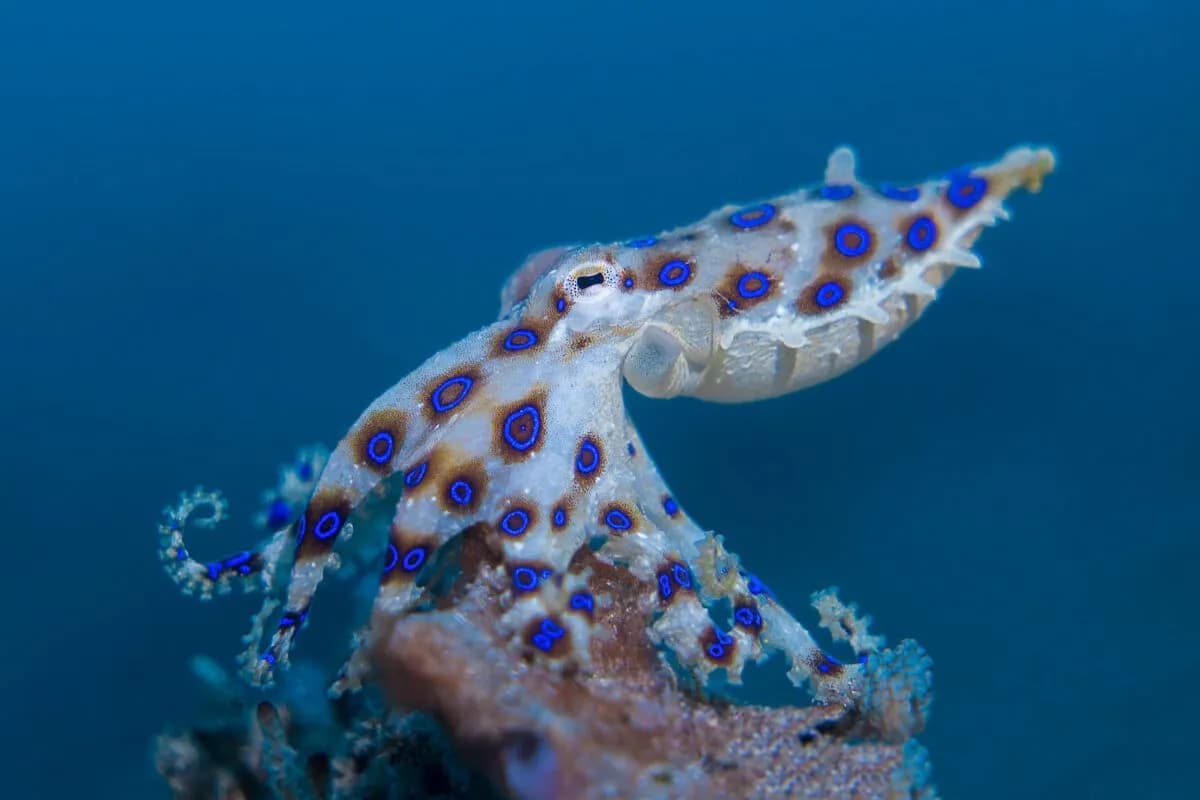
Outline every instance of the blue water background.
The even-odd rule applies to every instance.
[[[1061,160],[1043,195],[1016,199],[1014,220],[982,237],[983,272],[959,274],[919,325],[863,368],[818,389],[751,406],[636,400],[632,408],[663,471],[692,515],[717,531],[798,612],[812,591],[834,583],[870,611],[889,638],[917,637],[935,656],[937,700],[926,742],[946,798],[1173,797],[1195,783],[1191,764],[1200,677],[1195,588],[1200,508],[1195,222],[1200,211],[1197,5],[1177,2],[860,3],[691,3],[641,3],[321,4],[41,4],[0,12],[0,313],[5,512],[0,747],[5,797],[162,797],[167,793],[149,769],[149,737],[166,724],[194,718],[203,707],[186,662],[197,651],[233,660],[253,603],[202,604],[176,595],[154,557],[156,512],[182,488],[202,483],[227,489],[237,521],[202,545],[214,556],[251,540],[247,518],[280,462],[306,441],[333,442],[373,397],[433,353],[494,317],[500,283],[529,251],[564,241],[617,239],[687,222],[726,202],[750,200],[819,180],[830,149],[849,142],[869,179],[916,179],[1027,141],[1054,144]],[[752,676],[786,700],[778,663]]]

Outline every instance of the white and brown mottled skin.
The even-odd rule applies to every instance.
[[[365,497],[390,475],[394,484],[425,463],[424,479],[405,490],[395,509],[385,575],[377,606],[395,614],[422,592],[399,562],[424,546],[426,562],[439,545],[474,524],[494,529],[510,569],[525,563],[562,573],[577,550],[587,542],[603,542],[595,555],[654,582],[673,562],[688,566],[696,586],[674,585],[670,601],[648,594],[665,609],[649,634],[702,676],[722,665],[735,681],[745,660],[777,647],[791,656],[794,680],[813,680],[825,694],[845,693],[854,667],[832,669],[805,630],[765,595],[755,593],[719,541],[668,502],[668,489],[639,440],[622,402],[621,379],[653,398],[686,395],[722,402],[746,402],[788,393],[834,377],[868,358],[917,318],[955,268],[980,265],[970,248],[981,229],[1006,216],[1002,203],[1018,186],[1036,191],[1055,161],[1046,149],[1018,148],[995,163],[916,185],[915,200],[890,197],[857,181],[852,152],[839,148],[829,159],[824,185],[853,189],[846,199],[825,199],[819,189],[803,190],[745,209],[723,207],[697,223],[634,243],[560,248],[532,256],[503,289],[501,319],[438,353],[370,404],[330,456],[309,505],[286,596],[289,613],[256,671],[266,681],[272,665],[285,659],[297,625],[287,623],[308,609],[342,524]],[[721,643],[705,605],[722,597],[762,612],[762,631],[718,620],[737,659],[714,658],[705,641]],[[549,613],[552,603],[535,590],[514,598],[514,615],[532,620]],[[497,531],[503,516],[516,508],[529,513],[529,528],[516,537]],[[453,383],[439,398],[454,408],[438,412],[432,397],[442,383],[466,375],[473,385],[463,398]],[[936,235],[917,239],[923,250],[910,245],[909,228],[921,216],[936,225]],[[582,474],[576,459],[592,466],[595,454],[580,450],[585,439],[599,450],[599,464]],[[501,431],[511,414],[513,433],[528,449],[510,446]],[[537,424],[519,409],[532,405],[538,409]],[[569,516],[564,526],[552,524],[560,507]],[[586,632],[572,629],[572,640],[586,641]],[[320,541],[313,531],[332,510],[323,527]]]

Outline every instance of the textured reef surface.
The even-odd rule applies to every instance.
[[[617,244],[553,248],[529,257],[502,290],[500,319],[437,354],[370,404],[332,452],[309,447],[283,469],[256,522],[270,534],[259,547],[210,562],[194,559],[185,543],[186,529],[212,527],[227,515],[222,495],[198,489],[182,495],[160,523],[160,554],[168,572],[186,591],[208,598],[237,586],[266,592],[240,664],[250,685],[267,689],[286,666],[326,571],[367,572],[374,587],[371,607],[325,697],[267,702],[200,660],[200,675],[224,697],[225,719],[158,739],[157,765],[178,797],[933,797],[925,751],[913,738],[925,725],[931,697],[931,661],[911,640],[888,650],[857,611],[829,589],[812,597],[832,648],[824,648],[726,548],[723,538],[692,520],[659,474],[623,406],[622,382],[650,397],[692,396],[722,402],[746,402],[785,394],[834,377],[870,357],[918,317],[956,268],[981,265],[971,248],[982,228],[1008,216],[1002,202],[1018,187],[1036,191],[1054,163],[1049,150],[1018,148],[992,164],[962,168],[914,186],[862,184],[849,149],[833,152],[822,185],[754,205],[719,209],[694,225]],[[744,666],[780,655],[794,684],[808,690],[804,705],[769,708],[734,703],[721,690],[741,682]]]

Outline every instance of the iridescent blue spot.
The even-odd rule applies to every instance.
[[[853,186],[848,184],[831,184],[822,186],[820,190],[820,196],[824,199],[834,201],[844,200],[853,196],[854,192]]]
[[[306,529],[307,520],[306,519],[306,513],[300,515],[296,522],[297,530],[296,538],[297,546],[299,546],[303,539]]]
[[[176,560],[184,561],[188,559],[188,554],[185,548],[179,547],[176,553]]]
[[[277,658],[270,652],[262,653],[261,660],[269,664],[274,664]]]
[[[307,481],[312,479],[314,469],[311,463],[305,462],[301,462],[297,467],[297,473],[299,478],[303,481]]]
[[[831,668],[830,664],[824,661],[820,661],[817,666],[818,670],[823,673],[828,673]]]
[[[219,578],[221,567],[220,562],[208,562],[206,566],[208,577],[210,581],[215,581]]]
[[[739,278],[736,289],[741,297],[747,299],[752,299],[760,297],[766,294],[770,287],[770,277],[760,271],[752,271],[746,273]]]
[[[733,213],[729,218],[732,224],[742,229],[751,229],[759,227],[771,221],[776,213],[775,205],[768,203],[762,203],[745,208]]]
[[[366,447],[366,451],[367,455],[371,460],[380,465],[385,464],[390,460],[394,450],[394,437],[390,432],[384,431],[380,431],[370,438]]]
[[[552,649],[555,641],[544,633],[538,632],[531,636],[531,643],[544,652],[550,652]]]
[[[473,488],[467,480],[457,479],[451,483],[446,494],[450,500],[460,506],[465,506],[469,504],[473,496]]]
[[[291,505],[285,500],[280,498],[273,501],[270,506],[267,513],[267,525],[272,531],[277,530],[286,525],[290,518],[292,512]]]
[[[633,443],[629,442],[627,445],[627,451],[630,456],[634,456],[636,453],[636,449]]]
[[[567,519],[566,510],[560,507],[555,510],[553,514],[553,524],[557,527],[562,527],[566,525]]]
[[[421,483],[426,474],[428,466],[428,462],[423,462],[415,467],[407,471],[404,476],[404,485],[410,488],[415,487]]]
[[[862,664],[866,664],[869,659],[869,653],[862,653],[857,658],[858,662]]]
[[[525,509],[512,509],[505,514],[501,519],[500,524],[501,529],[507,534],[511,536],[518,536],[524,533],[530,524],[530,515]]]
[[[556,301],[555,307],[558,313],[564,313],[566,306],[566,300],[560,296]]]
[[[387,553],[383,572],[386,574],[390,572],[396,567],[399,562],[399,553],[395,545],[389,542],[387,549]]]
[[[692,577],[689,570],[683,565],[675,562],[672,566],[672,575],[678,585],[682,588],[688,589],[692,587]]]
[[[658,273],[658,278],[661,283],[666,286],[673,287],[681,285],[687,282],[691,274],[691,265],[686,261],[679,259],[674,259],[663,264]]]
[[[735,619],[739,625],[746,628],[757,629],[762,626],[762,620],[760,612],[755,608],[748,606],[741,606],[736,609],[735,614]]]
[[[400,567],[405,571],[410,573],[415,572],[420,569],[427,557],[427,551],[425,547],[418,546],[412,548],[405,554]]]
[[[544,618],[540,625],[540,631],[553,639],[557,639],[562,638],[565,634],[565,630],[551,618]]]
[[[969,172],[960,171],[951,174],[946,196],[953,205],[961,209],[969,209],[978,203],[986,194],[988,187],[987,179],[982,176],[970,174]]]
[[[549,580],[553,575],[553,571],[548,568],[543,568],[539,577],[543,580]]]
[[[834,241],[835,247],[841,255],[850,258],[857,257],[867,252],[871,245],[871,234],[865,227],[856,223],[845,223],[835,230]]]
[[[601,455],[598,446],[589,438],[583,440],[580,446],[575,465],[578,472],[582,475],[589,475],[595,471],[599,466],[601,462]]]
[[[531,448],[536,443],[540,430],[540,410],[534,405],[530,404],[521,407],[509,414],[504,423],[502,433],[508,445],[519,451],[523,452]]]
[[[833,280],[820,286],[815,293],[814,299],[817,305],[822,308],[829,308],[840,302],[844,298],[845,291],[841,285]]]
[[[659,240],[653,236],[648,236],[631,240],[626,244],[630,247],[639,249],[654,246]]]
[[[665,513],[672,517],[674,517],[679,511],[678,504],[671,497],[667,496],[663,498],[663,508]]]
[[[605,522],[611,528],[618,531],[622,531],[629,530],[632,526],[632,521],[628,515],[620,509],[615,508],[608,511],[605,516]]]
[[[470,376],[460,375],[448,379],[439,385],[431,394],[430,401],[435,411],[441,413],[454,409],[466,399],[472,389],[474,381]]]
[[[538,583],[538,577],[536,571],[530,567],[522,566],[514,569],[512,573],[514,588],[521,591],[530,591],[536,588]]]
[[[920,189],[915,187],[898,187],[889,183],[884,183],[879,188],[879,192],[884,196],[895,201],[911,202],[916,201],[920,195]]]
[[[531,329],[519,328],[510,332],[506,337],[502,345],[506,351],[520,351],[536,345],[538,341],[537,333]]]
[[[576,593],[571,597],[570,606],[572,609],[585,611],[589,613],[594,612],[594,599],[590,593],[581,591]]]
[[[664,600],[669,599],[673,593],[673,588],[671,584],[669,576],[664,573],[659,575],[657,579],[659,588],[660,597]]]
[[[910,226],[906,235],[906,241],[913,250],[922,251],[932,246],[936,240],[937,234],[937,226],[929,216],[922,216],[915,219]]]
[[[633,276],[627,276],[623,278],[622,285],[627,289],[633,289],[635,282]]]
[[[341,518],[337,511],[331,510],[322,515],[314,527],[314,533],[317,538],[321,540],[327,539],[333,536],[340,530],[341,524]]]

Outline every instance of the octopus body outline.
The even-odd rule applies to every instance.
[[[687,516],[654,465],[623,406],[621,381],[650,397],[691,396],[721,402],[745,402],[785,394],[830,379],[870,357],[918,318],[956,268],[981,266],[972,248],[981,229],[1009,216],[1002,202],[1019,187],[1036,193],[1055,162],[1050,150],[1021,147],[994,162],[908,186],[861,183],[851,151],[841,147],[829,157],[823,184],[752,205],[720,208],[693,225],[615,244],[555,248],[532,255],[502,289],[500,319],[439,352],[371,403],[331,453],[310,449],[283,473],[261,522],[274,532],[263,547],[209,563],[192,558],[183,538],[186,526],[211,527],[226,516],[223,497],[201,490],[185,493],[160,524],[160,554],[170,575],[187,590],[208,597],[234,585],[284,591],[283,607],[265,649],[259,644],[278,604],[269,598],[257,618],[243,666],[254,683],[267,686],[288,657],[326,569],[338,563],[334,545],[350,536],[365,500],[389,486],[397,490],[373,611],[336,683],[336,692],[357,688],[370,672],[366,645],[375,629],[428,599],[427,573],[447,543],[469,530],[503,555],[495,580],[507,603],[504,617],[516,649],[530,657],[587,670],[594,609],[606,599],[589,584],[590,570],[581,553],[629,571],[645,586],[644,606],[654,611],[647,635],[702,684],[719,668],[736,684],[745,665],[780,650],[789,662],[792,683],[808,686],[817,701],[870,704],[888,692],[873,692],[866,672],[920,684],[930,665],[924,652],[906,642],[884,667],[872,658],[883,646],[854,608],[827,591],[813,596],[824,629],[854,650],[857,662],[843,663],[829,655],[715,536]]]

